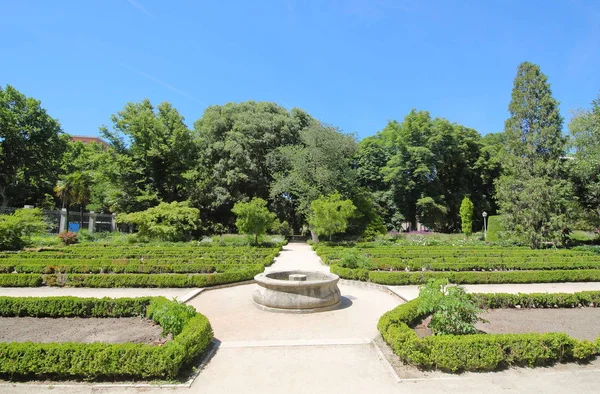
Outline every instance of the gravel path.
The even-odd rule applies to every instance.
[[[128,342],[139,343],[158,343],[164,341],[161,337],[162,329],[150,320],[139,318],[45,318],[23,317],[0,317],[0,342],[24,342],[29,341],[45,343],[54,342],[88,342],[123,343]]]

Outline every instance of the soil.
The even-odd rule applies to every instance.
[[[534,333],[563,332],[577,339],[596,340],[600,335],[600,308],[556,308],[534,309],[521,309],[512,308],[508,309],[491,309],[478,315],[482,318],[489,321],[489,323],[477,323],[475,327],[485,333],[493,334],[516,333]],[[427,318],[423,323],[415,327],[415,331],[419,337],[432,335],[431,331],[427,326],[431,318]]]
[[[161,338],[162,328],[151,320],[136,317],[128,318],[46,318],[24,317],[0,317],[0,342],[25,342],[29,341],[41,343],[58,342],[70,342],[89,343],[93,342],[116,343],[142,343],[159,345],[166,342],[167,338]]]

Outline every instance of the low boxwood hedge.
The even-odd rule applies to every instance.
[[[529,334],[481,334],[457,336],[453,335],[444,335],[419,338],[412,328],[426,317],[418,312],[420,300],[416,298],[384,314],[378,322],[378,328],[384,339],[404,362],[416,365],[423,368],[429,368],[452,372],[471,371],[490,371],[515,365],[522,366],[548,365],[556,362],[588,360],[600,354],[600,338],[595,342],[577,340],[563,333]],[[599,306],[600,292],[582,292],[573,294],[475,294],[471,296],[483,307],[513,307],[517,305],[543,307]]]
[[[336,274],[345,279],[361,280],[386,285],[406,285],[425,284],[429,279],[446,278],[452,283],[461,284],[491,284],[514,283],[542,283],[565,282],[600,282],[600,269],[533,271],[500,271],[496,272],[482,271],[461,271],[455,272],[451,271],[437,272],[424,271],[420,272],[372,271],[361,269],[351,269],[340,267],[336,265],[330,265],[331,272]]]
[[[124,344],[89,343],[45,343],[19,342],[0,343],[0,375],[6,378],[67,379],[101,380],[112,379],[172,379],[177,376],[181,368],[203,352],[209,345],[213,337],[212,329],[207,318],[197,312],[191,307],[160,297],[109,299],[91,299],[71,297],[24,298],[0,297],[0,316],[71,317],[114,317],[145,316],[162,325],[163,334],[172,333],[173,339],[161,346],[128,343]]]
[[[0,274],[0,287],[36,287],[45,286],[68,287],[112,288],[116,287],[125,288],[145,287],[158,288],[168,288],[207,287],[250,280],[257,274],[263,271],[263,266],[255,266],[248,269],[240,269],[236,271],[220,273],[200,274],[19,274],[15,273],[7,274]]]

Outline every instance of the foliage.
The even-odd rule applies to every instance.
[[[41,106],[41,102],[24,95],[8,84],[4,89],[0,88],[0,206],[5,207],[10,202],[16,206],[24,204],[33,204],[41,202],[44,198],[45,193],[49,193],[56,182],[62,155],[66,147],[66,139],[57,120],[49,116]]]
[[[254,241],[257,245],[259,237],[265,234],[270,227],[271,229],[276,220],[276,215],[269,211],[266,201],[260,198],[254,198],[249,202],[239,202],[234,205],[232,211],[236,216],[236,226],[241,233],[250,235],[254,235]]]
[[[309,117],[299,135],[300,139],[296,144],[279,147],[269,155],[269,167],[273,174],[274,179],[270,191],[270,197],[273,202],[273,206],[279,217],[285,218],[295,230],[299,230],[306,223],[311,211],[311,203],[322,196],[331,194],[337,191],[349,199],[356,190],[355,173],[353,166],[353,156],[356,151],[356,142],[352,135],[344,134],[335,128],[322,124]]]
[[[387,234],[387,230],[382,217],[376,214],[373,219],[369,222],[362,235],[362,240],[370,241],[374,240],[378,236]]]
[[[474,206],[472,202],[468,197],[464,197],[464,198],[461,204],[460,211],[461,220],[462,226],[462,231],[465,235],[470,236],[473,230],[473,224]]]
[[[59,234],[58,233],[58,237],[64,245],[69,245],[76,244],[78,241],[78,237],[76,233],[69,231],[65,231]]]
[[[432,318],[429,326],[435,335],[455,335],[474,334],[478,332],[474,325],[478,322],[485,322],[485,320],[478,317],[477,314],[483,312],[473,301],[463,288],[459,286],[448,286],[449,283],[447,279],[433,279],[428,281],[425,285],[421,286],[419,294],[420,302],[418,310],[419,313],[432,314]]]
[[[110,143],[112,148],[111,152],[112,164],[99,170],[104,173],[99,177],[112,180],[106,198],[113,211],[120,212],[142,211],[162,202],[168,203],[185,200],[187,196],[185,188],[187,184],[186,175],[192,168],[196,153],[196,148],[190,131],[185,124],[183,118],[176,109],[166,102],[161,103],[156,108],[146,99],[139,103],[127,103],[124,109],[111,117],[113,125],[112,130],[102,126],[101,133]]]
[[[284,221],[275,220],[273,224],[271,229],[275,235],[276,234],[281,235],[285,237],[293,235],[292,229],[291,228],[288,222],[284,220]]]
[[[443,225],[445,216],[448,212],[448,208],[442,204],[438,204],[432,197],[425,197],[417,200],[416,205],[417,219],[418,217],[419,222],[435,230],[439,230]]]
[[[173,333],[173,339],[162,346],[129,343],[121,344],[91,343],[0,343],[0,374],[11,378],[35,376],[45,378],[78,378],[99,380],[123,378],[149,378],[170,379],[175,378],[181,367],[188,363],[208,347],[213,337],[212,329],[207,318],[191,309],[176,302],[168,301],[162,297],[148,298],[108,299],[84,299],[72,297],[28,298],[13,298],[1,297],[0,302],[0,315],[4,316],[99,317],[122,317],[146,315],[163,326],[163,331]]]
[[[131,223],[137,226],[139,236],[173,242],[189,240],[192,236],[192,232],[197,229],[200,222],[198,209],[190,207],[187,202],[178,202],[166,203],[162,202],[157,206],[144,211],[127,214],[121,214],[117,215],[117,223]]]
[[[368,258],[362,254],[353,249],[349,249],[349,250],[343,253],[340,259],[337,263],[340,267],[354,269],[370,269],[371,267]]]
[[[30,244],[32,235],[41,233],[46,230],[47,225],[43,220],[41,209],[21,209],[17,210],[12,214],[6,214],[0,215],[0,250],[18,250]]]
[[[492,242],[498,242],[501,238],[501,233],[503,230],[502,222],[503,222],[501,215],[494,215],[492,216],[488,216],[487,221],[487,231],[486,240]]]
[[[579,341],[561,333],[539,334],[520,334],[441,336],[433,336],[419,339],[412,328],[425,317],[425,313],[420,311],[422,301],[420,297],[383,314],[378,323],[378,329],[386,341],[402,361],[426,368],[433,368],[451,372],[472,371],[490,371],[515,365],[535,366],[567,361],[584,361],[597,356],[600,350],[597,342]],[[494,307],[499,304],[494,300],[506,300],[505,308],[523,304],[512,304],[512,302],[523,302],[526,298],[531,304],[543,306],[551,299],[556,300],[561,307],[571,307],[576,306],[569,302],[561,303],[560,299],[565,295],[570,299],[580,299],[582,303],[588,305],[590,299],[598,300],[600,296],[599,292],[585,292],[574,295],[546,294],[512,295],[478,294],[471,297],[482,305]]]
[[[569,128],[571,135],[571,145],[574,149],[574,159],[571,164],[571,179],[574,185],[575,194],[578,198],[584,211],[591,220],[593,227],[600,228],[600,96],[591,103],[590,109],[576,111],[569,124]]]
[[[220,223],[225,227],[224,232],[233,229],[234,217],[230,209],[238,202],[248,200],[254,197],[268,199],[275,175],[268,165],[270,154],[281,147],[298,144],[300,131],[313,119],[302,110],[296,109],[289,111],[275,103],[248,101],[240,103],[228,103],[222,106],[217,105],[208,107],[200,119],[194,123],[194,136],[198,154],[196,164],[188,177],[192,187],[189,193],[194,205],[199,207],[206,222]],[[279,218],[293,224],[292,216],[286,216],[282,210],[276,210]]]
[[[331,236],[336,233],[340,233],[345,231],[349,220],[354,213],[356,208],[351,200],[343,200],[341,195],[337,192],[326,196],[321,197],[311,202],[311,212],[308,220],[311,227],[317,234],[328,236],[331,240]]]
[[[503,157],[503,166],[506,172],[496,182],[497,198],[504,221],[505,229],[525,238],[532,248],[539,248],[544,241],[560,242],[567,227],[570,208],[571,186],[565,178],[560,159],[565,153],[565,139],[561,132],[563,120],[559,113],[558,102],[554,99],[546,76],[541,73],[539,66],[526,62],[520,64],[515,79],[509,111],[511,116],[505,121],[506,151]]]

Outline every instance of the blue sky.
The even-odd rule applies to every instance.
[[[486,1],[356,0],[206,1],[118,0],[92,1],[0,0],[0,54],[0,85],[10,84],[25,94],[39,99],[51,115],[59,119],[66,133],[97,136],[99,125],[110,125],[110,115],[122,109],[126,102],[149,98],[154,104],[168,100],[184,115],[190,128],[207,106],[249,100],[273,101],[289,109],[299,106],[326,123],[363,138],[382,129],[390,118],[400,120],[413,108],[428,110],[434,115],[477,129],[481,134],[502,131],[517,65],[525,60],[539,64],[548,77],[565,119],[573,108],[587,107],[600,91],[600,3],[596,0],[504,0]]]

